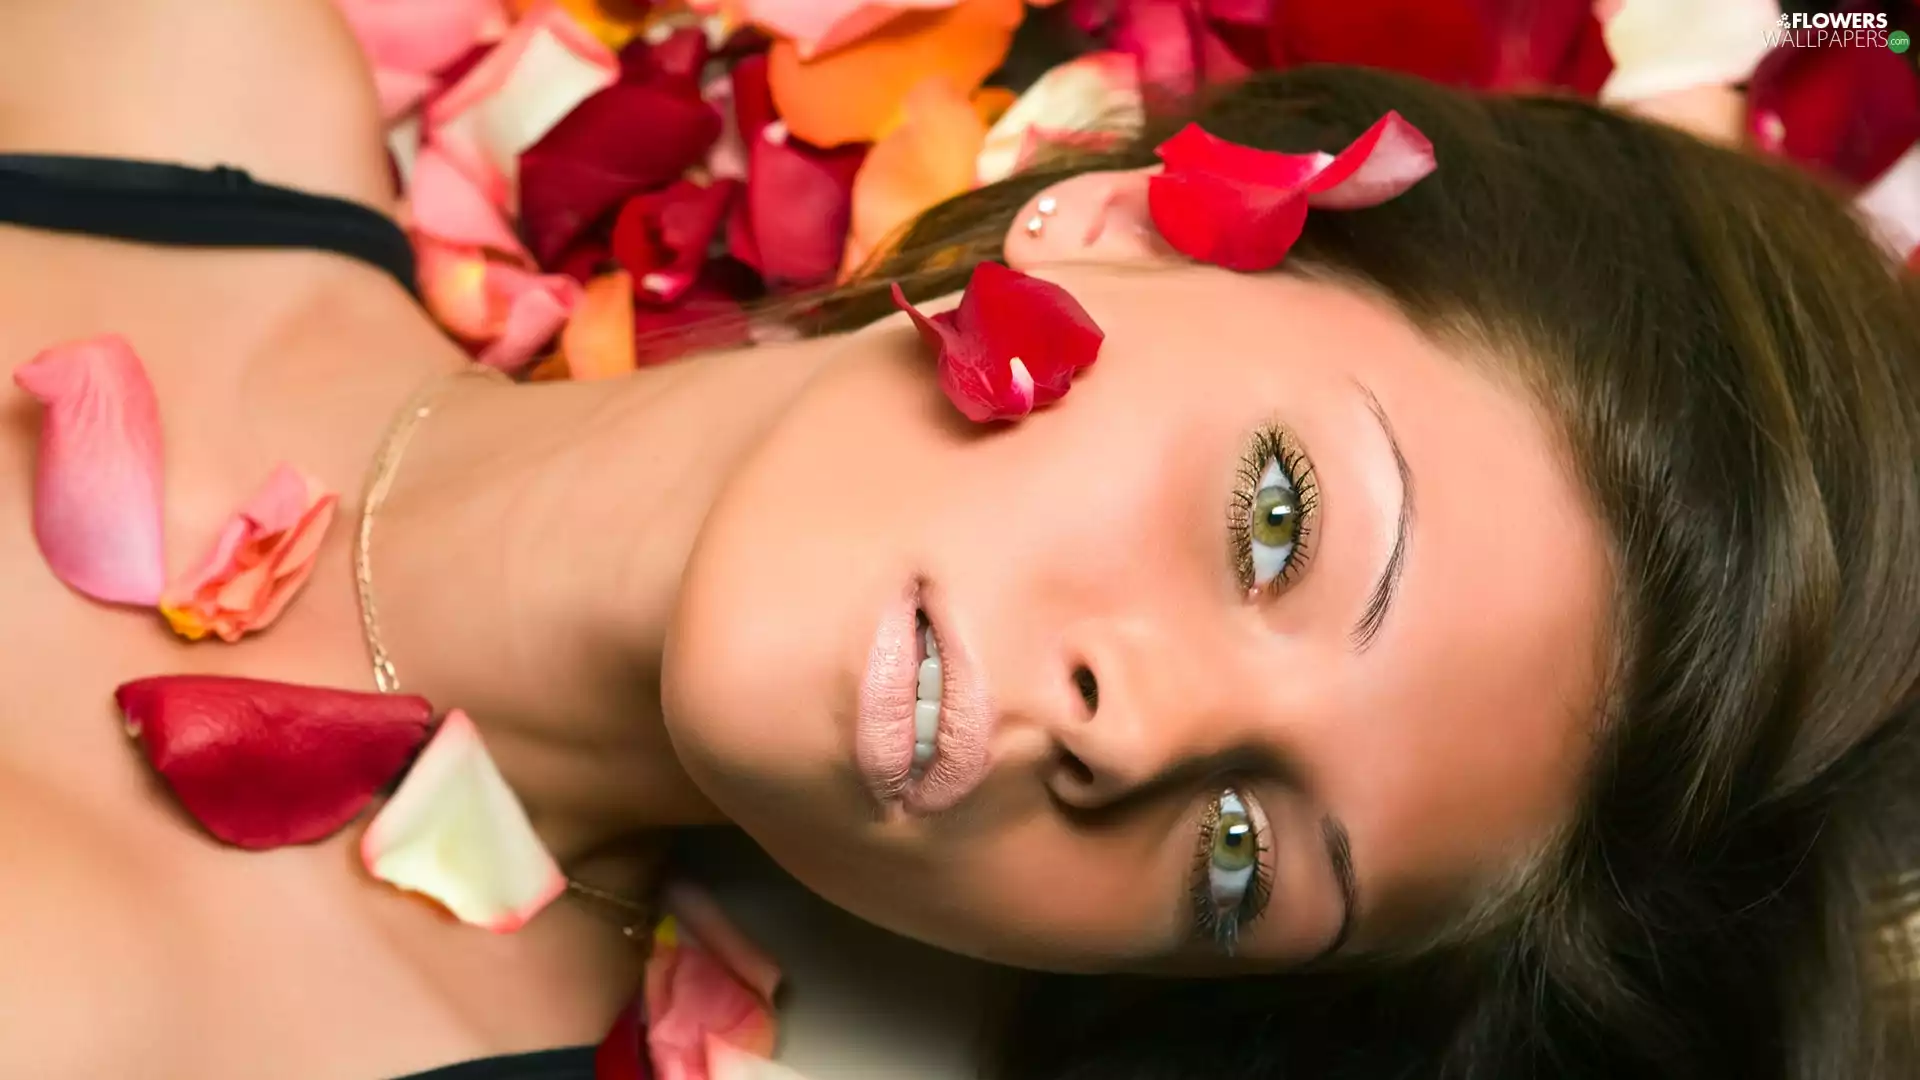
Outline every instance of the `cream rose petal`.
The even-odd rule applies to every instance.
[[[620,68],[615,54],[556,5],[547,1],[526,14],[496,48],[428,108],[427,124],[432,137],[462,158],[460,164],[474,174],[482,164],[499,176],[509,191],[515,183],[518,157],[584,100],[617,81]]]
[[[1618,0],[1603,25],[1603,36],[1615,68],[1599,92],[1602,101],[1625,104],[1647,101],[1702,86],[1724,86],[1744,80],[1769,50],[1768,33],[1776,28],[1780,10],[1777,0]]]
[[[710,1038],[707,1045],[707,1080],[808,1080],[803,1075],[789,1067],[733,1046],[717,1038]]]
[[[487,752],[474,725],[463,711],[450,711],[397,790],[369,825],[361,844],[362,862],[375,878],[435,900],[463,922],[501,933],[516,932],[565,889],[565,877],[533,829],[524,809]]]
[[[1916,142],[1870,185],[1857,196],[1855,206],[1865,217],[1876,234],[1897,259],[1905,262],[1920,246],[1920,142]]]
[[[1129,55],[1117,52],[1100,52],[1083,56],[1050,69],[1013,103],[990,129],[975,162],[975,183],[982,185],[1000,181],[1023,167],[1033,132],[1092,133],[1124,137],[1138,130],[1142,122],[1142,102],[1137,63]]]

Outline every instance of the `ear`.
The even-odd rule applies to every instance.
[[[1177,259],[1177,255],[1159,236],[1150,218],[1147,194],[1149,178],[1158,171],[1158,166],[1139,170],[1094,172],[1078,175],[1048,187],[1021,209],[1005,239],[1004,249],[1007,265],[1025,271],[1048,265],[1074,262],[1131,263]]]

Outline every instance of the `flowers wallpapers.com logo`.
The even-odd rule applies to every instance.
[[[1887,48],[1897,53],[1904,53],[1910,45],[1909,34],[1900,30],[1890,30],[1888,16],[1881,12],[1803,13],[1780,13],[1774,30],[1767,31],[1767,45],[1776,48],[1822,48],[1830,46]]]

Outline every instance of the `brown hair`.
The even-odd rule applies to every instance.
[[[1216,95],[1107,156],[1053,162],[925,214],[869,279],[823,309],[840,326],[887,310],[882,284],[898,278],[916,300],[959,288],[972,264],[994,257],[1016,211],[1045,186],[1082,169],[1147,166],[1158,139],[1189,119],[1233,142],[1288,152],[1337,149],[1395,108],[1433,140],[1439,170],[1404,196],[1367,211],[1311,215],[1288,270],[1332,275],[1381,295],[1434,338],[1498,357],[1558,422],[1570,459],[1609,531],[1618,582],[1616,672],[1582,810],[1525,899],[1476,932],[1420,955],[1326,971],[1196,982],[1062,977],[1038,979],[1013,1013],[997,1075],[1012,1080],[1281,1077],[1688,1077],[1872,1079],[1919,1076],[1913,1001],[1887,980],[1912,962],[1885,904],[1904,872],[1920,869],[1920,730],[1909,694],[1920,678],[1920,298],[1832,191],[1803,173],[1572,99],[1472,96],[1386,73],[1319,66],[1257,77]]]

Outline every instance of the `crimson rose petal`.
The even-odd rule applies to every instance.
[[[1498,90],[1561,86],[1586,94],[1594,94],[1612,68],[1600,46],[1600,29],[1591,0],[1380,0],[1340,3],[1311,0],[1276,0],[1269,25],[1270,55],[1275,66],[1283,68],[1308,63],[1342,63],[1401,71],[1446,84]]]
[[[1920,136],[1920,80],[1907,59],[1885,48],[1862,48],[1857,44],[1774,48],[1757,67],[1750,78],[1748,118],[1760,147],[1860,185],[1870,183],[1892,165]]]
[[[739,181],[720,179],[704,186],[683,178],[662,191],[635,195],[621,210],[613,226],[611,242],[612,257],[633,276],[637,300],[657,305],[674,305],[695,282],[740,187]]]
[[[1076,372],[1095,362],[1105,335],[1076,300],[1061,287],[991,262],[976,266],[957,309],[928,317],[911,305],[897,284],[892,288],[895,305],[910,315],[927,343],[936,349],[940,384],[948,399],[974,422],[1013,420],[1063,397]]]
[[[1339,154],[1293,154],[1255,149],[1220,139],[1191,123],[1156,149],[1166,168],[1149,179],[1149,211],[1159,233],[1172,247],[1194,259],[1240,272],[1264,271],[1278,265],[1299,238],[1310,205],[1331,209],[1352,209],[1375,205],[1400,194],[1434,169],[1431,143],[1397,112],[1389,112]]]
[[[519,176],[521,223],[535,257],[543,266],[551,264],[588,227],[635,193],[666,186],[704,158],[721,133],[721,118],[712,106],[701,100],[687,98],[655,85],[619,83],[590,96],[521,155]]]
[[[114,694],[129,730],[183,807],[212,835],[230,845],[257,851],[323,840],[345,827],[404,769],[429,735],[434,720],[430,703],[417,696],[364,693],[241,678],[182,675],[140,679],[121,685]]]

